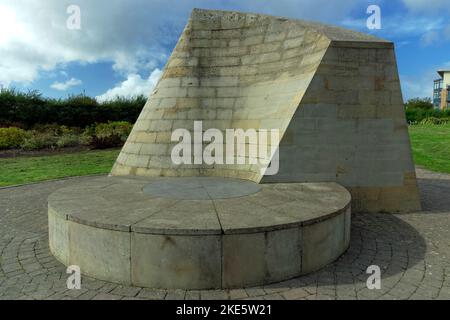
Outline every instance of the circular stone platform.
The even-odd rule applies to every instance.
[[[82,273],[99,279],[131,285],[159,288],[201,289],[242,287],[276,282],[314,271],[333,261],[347,249],[350,238],[350,194],[346,189],[335,183],[319,183],[257,184],[244,180],[221,178],[167,178],[104,177],[58,190],[49,196],[48,205],[50,250],[65,265],[79,265]]]

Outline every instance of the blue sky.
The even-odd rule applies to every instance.
[[[437,77],[436,69],[450,67],[450,5],[447,0],[380,0],[376,1],[356,0],[146,0],[49,0],[45,1],[19,0],[0,0],[0,85],[4,87],[12,86],[21,89],[37,89],[47,96],[58,98],[82,92],[105,100],[116,95],[148,94],[155,83],[188,18],[193,7],[232,10],[279,15],[288,17],[318,21],[372,34],[393,41],[395,45],[404,98],[431,96],[432,80]],[[81,11],[81,30],[70,30],[65,26],[69,15],[66,11],[70,4],[78,5]],[[368,16],[367,7],[374,4],[381,8],[381,30],[368,30],[366,23]]]

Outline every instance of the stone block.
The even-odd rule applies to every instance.
[[[126,232],[97,228],[68,221],[70,242],[69,245],[69,263],[80,267],[82,274],[93,276],[102,280],[116,282],[128,285],[131,284],[130,273],[130,233]]]
[[[205,288],[221,288],[221,245],[220,236],[215,235],[201,236],[174,236],[133,233],[131,246],[132,284],[139,286],[143,286],[155,288],[173,288],[198,289]]]
[[[239,45],[244,46],[248,46],[255,45],[263,43],[264,39],[264,35],[257,35],[249,37],[248,37],[240,41]]]
[[[49,246],[52,253],[58,260],[67,265],[69,264],[69,232],[67,220],[66,215],[61,213],[56,212],[53,208],[49,206],[48,211],[48,217],[49,239]]]
[[[327,220],[321,223],[304,226],[302,230],[303,239],[302,264],[302,274],[309,273],[323,267],[333,261],[341,255],[345,247],[345,215],[340,215]]]
[[[300,274],[301,264],[301,231],[297,228],[259,233],[228,235],[224,235],[223,240],[223,286],[229,288],[250,286],[273,282],[292,277]]]

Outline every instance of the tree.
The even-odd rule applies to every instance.
[[[426,98],[414,98],[410,99],[406,102],[405,107],[407,109],[420,109],[429,110],[433,108],[433,104],[431,100],[432,99],[428,97]]]

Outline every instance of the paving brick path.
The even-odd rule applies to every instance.
[[[423,212],[397,215],[387,214],[353,214],[351,247],[338,261],[316,273],[263,287],[229,290],[186,291],[182,290],[158,290],[123,286],[86,277],[82,277],[82,288],[78,290],[67,290],[65,267],[52,257],[48,247],[46,198],[49,194],[58,188],[93,178],[85,177],[0,189],[0,299],[247,299],[445,299],[450,299],[450,176],[417,169],[421,193]],[[366,286],[366,267],[376,264],[382,269],[382,289],[369,291]]]

